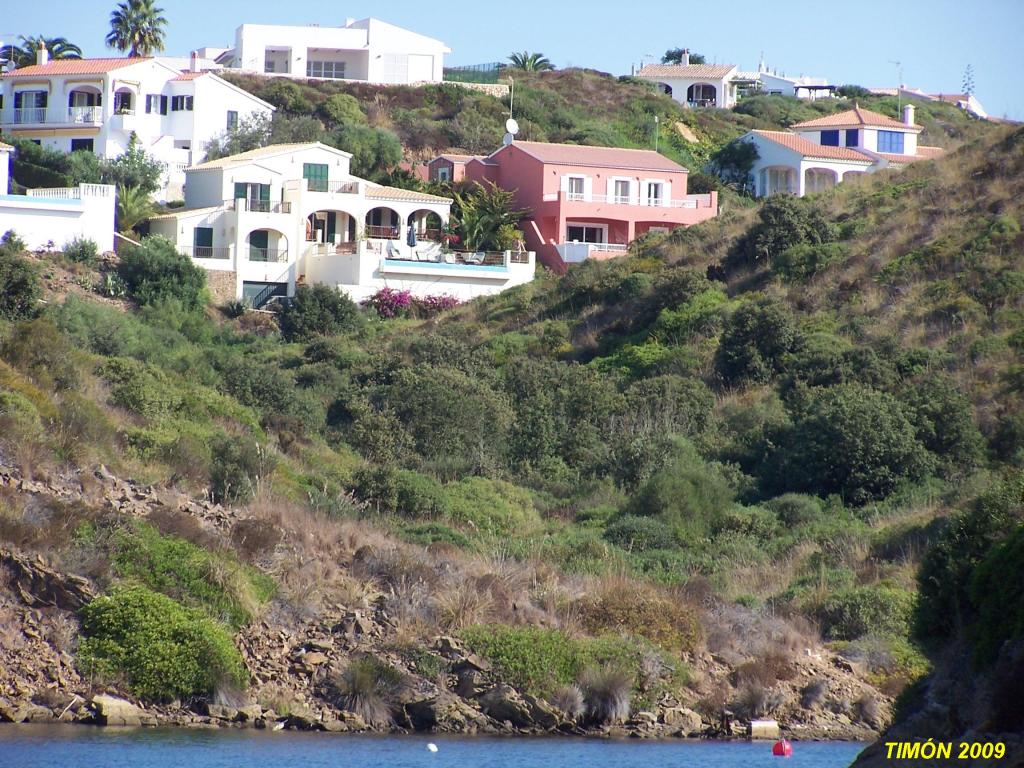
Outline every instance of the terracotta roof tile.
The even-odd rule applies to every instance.
[[[65,59],[51,61],[43,65],[32,65],[16,69],[3,75],[4,78],[34,77],[44,77],[62,75],[93,74],[101,74],[150,60],[144,57],[123,58]]]
[[[563,165],[586,166],[672,172],[687,172],[686,168],[658,153],[650,150],[618,148],[522,141],[515,141],[511,146],[516,147],[538,160],[545,163]],[[497,150],[491,157],[495,156],[503,150]]]
[[[791,128],[798,129],[807,128],[861,126],[912,129],[921,130],[921,126],[917,125],[908,126],[899,120],[857,106],[852,109],[819,118],[795,124]]]
[[[706,64],[684,65],[651,64],[643,67],[635,76],[643,78],[650,77],[692,79],[719,79],[727,77],[736,67],[736,65],[710,65]]]
[[[873,162],[871,158],[852,148],[827,146],[819,145],[794,133],[774,131],[754,130],[752,133],[799,153],[805,157],[863,163],[869,165]]]
[[[380,200],[435,203],[450,204],[452,200],[447,198],[405,189],[386,186],[366,186],[365,197],[369,199]]]
[[[908,155],[892,153],[876,153],[881,157],[885,159],[891,164],[905,165],[915,161],[935,158],[944,154],[945,150],[935,147],[919,147],[916,155]]]
[[[14,147],[5,143],[1,142],[0,143],[0,151],[13,151]]]
[[[465,163],[473,159],[483,157],[476,155],[458,154],[446,153],[438,156],[433,160],[443,159],[458,163]]]

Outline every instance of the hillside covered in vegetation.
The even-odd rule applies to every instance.
[[[968,141],[945,158],[847,183],[827,195],[735,206],[700,227],[639,239],[624,259],[592,263],[462,307],[359,307],[325,288],[305,288],[277,315],[208,306],[204,274],[157,237],[109,262],[86,251],[28,255],[7,235],[0,254],[0,420],[0,550],[5,669],[29,669],[45,644],[65,677],[1,680],[0,696],[59,707],[56,696],[109,688],[151,703],[247,707],[350,727],[563,729],[622,723],[690,734],[720,727],[723,710],[743,719],[774,715],[795,735],[862,735],[885,725],[898,695],[897,717],[913,716],[926,700],[948,711],[914,734],[952,737],[955,722],[988,733],[1018,730],[1024,598],[1019,540],[1024,519],[1024,315],[1024,130],[969,123],[954,112],[928,129]],[[558,73],[525,81],[523,99],[552,102],[536,111],[535,138],[571,139],[547,118],[593,73]],[[961,701],[933,687],[967,658],[993,695]],[[764,116],[693,112],[696,130],[737,134]],[[627,82],[614,89],[668,110],[672,103]],[[482,96],[444,87],[419,91],[473,102]],[[629,124],[611,120],[602,129],[626,132]]]

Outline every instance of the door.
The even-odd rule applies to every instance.
[[[194,250],[193,254],[194,258],[212,258],[213,254],[213,227],[196,227],[194,231]]]
[[[630,200],[630,182],[627,180],[616,180],[614,186],[614,193],[615,203],[620,204],[628,204]]]
[[[246,200],[245,209],[251,211],[269,211],[270,184],[236,182],[234,186],[234,200],[242,199]]]
[[[662,203],[662,190],[663,188],[661,183],[651,182],[647,184],[647,204],[651,206],[660,206]]]
[[[250,247],[249,261],[268,261],[267,251],[269,242],[269,233],[265,230],[256,230],[249,235]]]
[[[328,191],[328,166],[324,164],[303,163],[303,178],[308,180],[307,187],[309,191],[325,192]]]

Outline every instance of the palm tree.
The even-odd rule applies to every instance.
[[[49,38],[40,35],[36,36],[19,36],[19,44],[10,44],[0,48],[0,65],[12,60],[17,68],[31,65],[36,62],[36,53],[40,47],[45,45],[48,51],[50,60],[61,59],[82,59],[82,52],[80,48],[62,37]]]
[[[117,189],[117,227],[119,232],[130,233],[137,225],[151,216],[153,211],[153,205],[148,194],[138,187],[119,185]]]
[[[160,15],[164,9],[155,7],[154,0],[126,0],[118,4],[111,16],[111,29],[106,38],[107,45],[123,52],[128,51],[128,56],[149,56],[155,52],[164,50],[164,38],[167,19]]]
[[[512,53],[508,58],[512,63],[512,67],[527,71],[552,71],[554,68],[549,59],[540,53],[531,53],[527,51],[519,53]]]

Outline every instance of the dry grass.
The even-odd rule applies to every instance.
[[[475,625],[488,623],[493,620],[495,601],[486,589],[480,589],[478,584],[463,581],[452,584],[449,588],[440,592],[436,599],[435,618],[438,626],[446,632],[451,632]]]

